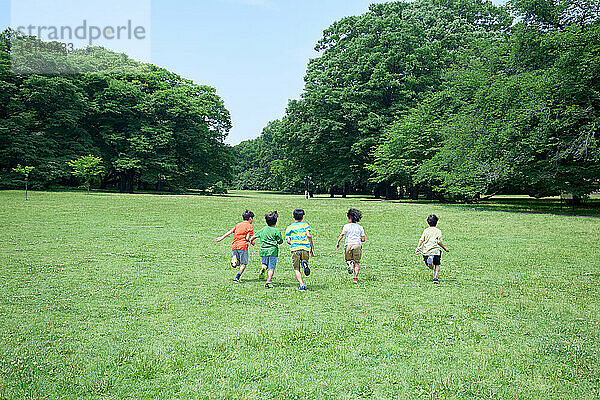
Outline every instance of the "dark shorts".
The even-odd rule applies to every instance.
[[[302,249],[300,250],[295,250],[291,252],[292,264],[294,268],[299,270],[300,269],[301,261],[308,261],[309,259],[309,251]]]
[[[433,265],[441,265],[441,255],[434,255],[433,258]],[[425,255],[423,255],[423,258],[426,265],[431,265],[427,263],[427,260],[429,256]]]

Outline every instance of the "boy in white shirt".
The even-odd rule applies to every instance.
[[[429,268],[434,270],[433,284],[439,284],[438,277],[441,261],[441,250],[449,251],[442,242],[442,234],[441,230],[437,228],[438,217],[432,214],[428,216],[427,221],[429,228],[425,229],[418,243],[415,253],[418,254],[421,250],[424,261]]]
[[[359,265],[362,254],[362,243],[366,240],[364,230],[362,226],[358,224],[363,214],[357,209],[350,209],[347,213],[347,219],[348,223],[344,226],[337,242],[336,249],[339,249],[342,238],[346,236],[344,251],[345,255],[345,259],[348,265],[348,273],[350,274],[354,273],[353,282],[357,284],[358,280],[357,277],[360,269]]]

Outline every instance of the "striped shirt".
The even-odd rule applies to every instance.
[[[301,220],[290,225],[286,229],[285,234],[285,238],[290,238],[290,251],[303,250],[310,250],[310,245],[307,234],[310,230],[309,225]]]

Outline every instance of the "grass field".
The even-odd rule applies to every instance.
[[[26,203],[22,192],[0,191],[0,399],[221,399],[436,399],[600,399],[600,266],[600,219],[483,210],[465,206],[382,202],[356,198],[330,199],[240,192],[220,197],[136,195],[32,192]],[[315,239],[317,257],[311,261],[312,275],[306,279],[308,292],[298,293],[286,246],[282,246],[272,291],[258,280],[258,248],[252,248],[250,265],[239,285],[232,282],[234,272],[229,265],[231,240],[217,243],[213,239],[237,223],[244,208],[255,211],[257,229],[265,225],[261,215],[274,209],[280,212],[279,229],[285,228],[295,207],[304,208]],[[350,206],[361,209],[367,237],[359,285],[353,285],[334,244]],[[432,285],[430,272],[413,250],[429,213],[437,213],[450,255],[443,254],[439,286]]]

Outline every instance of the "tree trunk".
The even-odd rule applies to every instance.
[[[28,200],[28,183],[26,180],[25,185],[26,201]]]
[[[128,171],[123,171],[120,175],[120,192],[125,193],[133,193],[134,179],[134,171],[132,170],[126,170]]]
[[[330,189],[330,196],[328,197],[333,198],[335,197],[335,191],[333,186],[331,186]]]
[[[419,187],[414,185],[409,188],[409,198],[412,200],[418,200],[419,192]]]
[[[349,185],[346,181],[343,185],[342,196],[342,198],[346,198],[349,191]]]
[[[380,187],[381,185],[378,183],[374,185],[373,194],[376,199],[380,199],[381,198],[381,194]]]
[[[386,184],[386,191],[385,189],[386,194],[385,195],[386,199],[391,200],[396,200],[398,197],[397,191],[397,187],[389,184]]]

